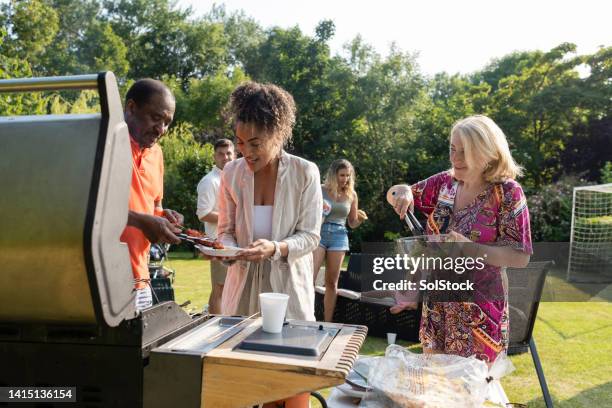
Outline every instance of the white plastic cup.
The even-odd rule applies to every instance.
[[[389,345],[394,344],[395,344],[396,340],[397,333],[387,333],[387,340]]]
[[[278,293],[260,293],[259,297],[262,319],[262,328],[264,332],[271,333],[281,333],[285,317],[289,295]]]

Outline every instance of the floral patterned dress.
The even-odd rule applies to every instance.
[[[448,170],[412,185],[415,207],[428,216],[427,234],[457,232],[477,243],[507,246],[532,254],[529,215],[524,194],[520,185],[514,180],[490,184],[466,207],[455,213],[453,209],[458,183]],[[484,269],[474,275],[474,296],[472,302],[438,302],[424,300],[419,337],[424,348],[436,352],[465,356],[474,355],[485,362],[493,362],[499,353],[508,348],[508,298],[507,279],[504,268],[487,265]]]

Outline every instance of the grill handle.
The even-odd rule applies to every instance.
[[[67,90],[72,89],[98,89],[98,81],[100,74],[89,74],[85,75],[43,77],[8,79],[0,80],[0,92],[5,93],[13,92],[14,93],[22,92],[41,91]]]

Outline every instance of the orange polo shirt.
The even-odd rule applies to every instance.
[[[155,202],[161,201],[163,196],[163,184],[164,168],[162,151],[157,143],[150,148],[141,149],[137,142],[130,137],[133,164],[129,202],[129,209],[136,212],[154,215]],[[150,247],[150,243],[140,229],[127,225],[121,236],[120,240],[128,244],[131,264],[137,288],[145,287],[144,280],[149,280],[148,261],[148,255]]]

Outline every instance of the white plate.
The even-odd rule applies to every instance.
[[[226,247],[223,249],[216,249],[209,247],[201,245],[194,245],[198,250],[204,254],[209,256],[224,257],[232,257],[236,255],[238,251],[242,250],[242,248],[236,247]]]

